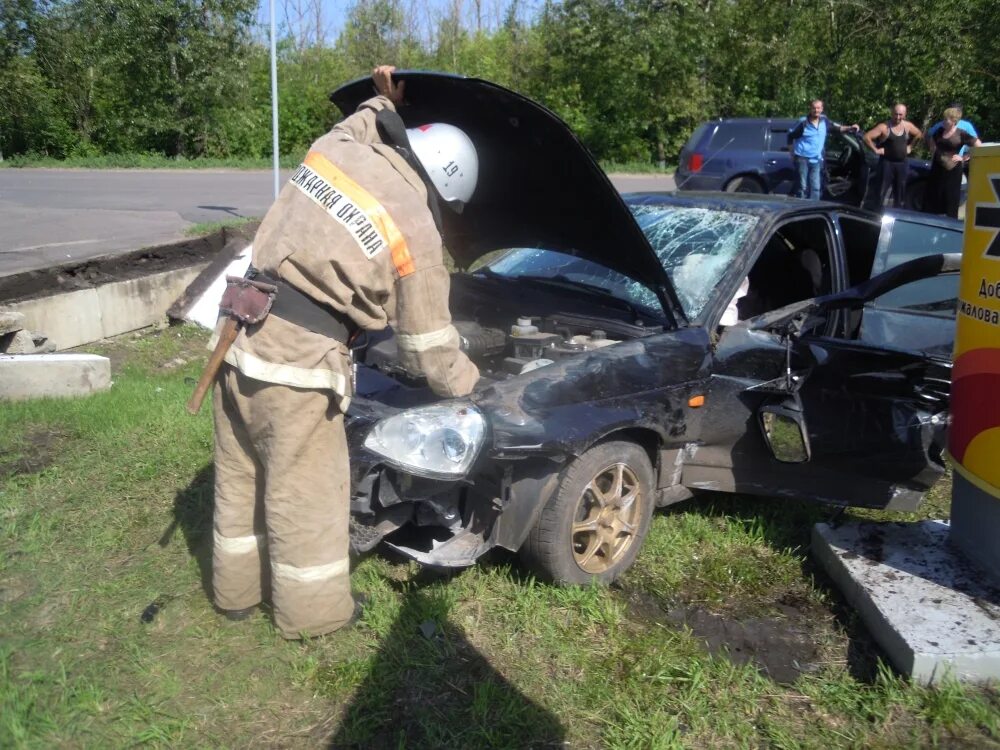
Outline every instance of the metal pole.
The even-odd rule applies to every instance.
[[[279,152],[278,129],[279,125],[278,106],[277,72],[276,57],[275,0],[270,0],[270,63],[272,110],[272,125],[273,141],[272,145],[274,180],[274,198],[277,199],[279,192]]]

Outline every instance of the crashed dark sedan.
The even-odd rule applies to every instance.
[[[403,74],[411,104],[400,112],[409,126],[435,120],[454,122],[471,134],[480,154],[480,185],[463,213],[444,215],[444,239],[460,270],[452,275],[451,311],[465,350],[479,365],[483,378],[470,397],[441,400],[399,363],[391,329],[355,341],[356,391],[346,419],[352,464],[352,545],[361,552],[382,543],[426,565],[465,567],[495,546],[518,552],[541,575],[560,582],[611,581],[632,564],[647,532],[653,510],[707,490],[802,498],[844,505],[911,510],[941,474],[962,224],[903,212],[877,215],[847,206],[779,198],[708,193],[619,195],[582,145],[554,114],[524,97],[485,81],[430,73]],[[357,81],[336,91],[331,98],[347,113],[371,94],[370,81]]]

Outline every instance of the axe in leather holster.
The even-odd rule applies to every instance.
[[[241,327],[245,324],[255,324],[264,320],[270,311],[277,291],[275,285],[243,277],[226,276],[227,286],[220,304],[220,313],[225,316],[225,321],[219,333],[218,340],[192,395],[186,406],[189,413],[197,414],[208,391],[214,382],[227,352],[235,340]]]

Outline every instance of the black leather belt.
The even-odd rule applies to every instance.
[[[259,280],[276,285],[277,291],[269,313],[315,333],[333,338],[343,343],[349,342],[357,327],[349,317],[324,304],[318,302],[282,279],[256,269],[251,266],[247,271],[246,278]]]

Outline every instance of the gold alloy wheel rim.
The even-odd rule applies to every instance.
[[[642,500],[639,482],[634,472],[625,463],[615,463],[598,472],[583,490],[572,526],[572,544],[575,561],[580,568],[589,574],[601,574],[613,567],[630,549],[636,537]]]

